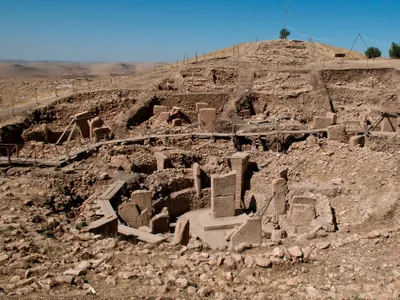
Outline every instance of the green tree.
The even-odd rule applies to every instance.
[[[392,42],[391,48],[389,50],[389,56],[394,59],[400,59],[400,45]]]
[[[366,51],[365,52],[365,56],[369,59],[375,58],[377,57],[381,57],[381,53],[382,54],[380,50],[376,47],[368,47]]]
[[[280,39],[285,39],[285,41],[290,34],[290,31],[285,28],[283,28],[282,30],[281,28],[280,35]]]

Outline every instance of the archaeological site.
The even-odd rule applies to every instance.
[[[400,262],[397,256],[400,249],[400,195],[400,133],[400,73],[397,62],[368,62],[359,52],[340,60],[323,44],[290,40],[275,40],[246,43],[137,74],[102,78],[67,78],[14,81],[14,88],[37,96],[12,108],[3,103],[0,116],[0,298],[9,299],[396,299],[400,296]],[[37,92],[46,88],[50,97],[38,99]],[[6,80],[0,80],[0,89],[7,85]]]

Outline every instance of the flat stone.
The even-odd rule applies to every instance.
[[[176,226],[174,236],[172,243],[173,244],[178,244],[185,245],[185,247],[188,243],[190,238],[190,226],[189,221],[188,219],[184,220],[185,219],[179,219]]]
[[[234,249],[237,245],[244,243],[255,244],[261,244],[262,238],[262,228],[261,224],[262,220],[259,218],[255,218],[257,219],[249,219],[238,228],[236,232],[232,234],[229,245],[230,249]]]
[[[321,250],[329,248],[331,244],[330,242],[321,242],[316,245],[318,249],[322,249]]]
[[[367,237],[372,239],[373,238],[378,238],[380,236],[380,232],[378,230],[374,230],[370,232],[367,234]]]
[[[270,268],[272,265],[272,263],[270,259],[262,257],[257,257],[255,261],[256,265],[264,268]]]
[[[296,257],[299,258],[303,256],[303,253],[300,247],[296,246],[292,247],[288,249],[287,249],[289,253],[292,257]]]

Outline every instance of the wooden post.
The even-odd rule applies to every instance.
[[[54,92],[55,90],[55,96],[58,97],[58,95],[57,88],[55,88]]]
[[[36,104],[39,104],[38,99],[37,90],[39,89],[35,88],[35,94]]]
[[[7,148],[6,147],[7,151],[8,162],[11,166],[11,161],[10,150],[8,146],[6,146]]]

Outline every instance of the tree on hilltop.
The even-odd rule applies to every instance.
[[[290,31],[285,28],[283,28],[282,30],[281,28],[280,35],[280,39],[282,39],[286,40],[289,35],[290,35]]]
[[[400,45],[393,42],[392,43],[391,48],[389,50],[389,54],[390,58],[396,59],[400,59]]]
[[[379,50],[377,47],[368,47],[366,51],[365,52],[365,56],[369,59],[375,58],[377,57],[381,57],[382,52],[381,54],[380,48]]]

